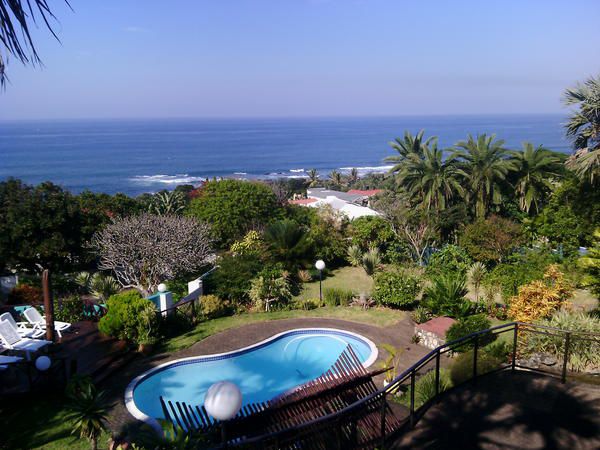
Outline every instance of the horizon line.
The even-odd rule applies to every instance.
[[[566,116],[569,112],[565,111],[563,112],[520,112],[510,113],[506,112],[490,113],[432,113],[410,114],[401,114],[345,115],[281,115],[233,116],[151,116],[147,117],[125,116],[116,116],[110,117],[106,116],[96,117],[71,117],[49,118],[0,118],[0,123],[17,122],[49,122],[72,121],[106,121],[129,120],[146,120],[150,121],[163,120],[265,120],[324,119],[370,119],[393,118],[438,117],[474,117],[478,116],[482,117],[499,116]]]

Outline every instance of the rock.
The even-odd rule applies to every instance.
[[[545,354],[541,356],[540,360],[541,364],[548,366],[552,366],[557,364],[558,361],[557,360],[554,356],[547,354]]]

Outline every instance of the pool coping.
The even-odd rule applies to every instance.
[[[312,327],[310,328],[295,328],[278,333],[263,340],[242,348],[227,352],[181,358],[166,362],[159,365],[148,370],[134,378],[128,385],[125,391],[124,398],[124,402],[127,410],[136,419],[146,423],[156,431],[162,434],[162,428],[158,420],[147,415],[137,408],[133,398],[135,389],[137,385],[150,376],[166,369],[170,366],[195,363],[195,362],[225,359],[240,355],[267,345],[268,344],[289,334],[302,334],[310,332],[327,332],[331,334],[343,334],[348,335],[363,341],[368,345],[371,351],[369,358],[363,363],[363,367],[368,368],[375,362],[378,356],[378,350],[373,341],[360,334],[349,331],[333,328]]]

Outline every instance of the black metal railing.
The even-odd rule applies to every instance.
[[[575,342],[584,341],[600,351],[600,334],[574,332],[538,325],[512,322],[477,332],[435,348],[413,365],[400,374],[384,388],[337,412],[275,433],[268,433],[227,443],[228,448],[382,448],[414,426],[428,409],[448,392],[468,382],[472,382],[482,376],[503,371],[527,370],[559,378],[564,383],[570,374],[572,349]],[[450,388],[441,378],[448,376],[443,367],[450,357],[461,351],[468,373]],[[363,418],[372,417],[374,410],[380,411],[379,439],[371,442],[358,442],[356,429],[364,425]],[[543,363],[532,362],[528,357],[536,354],[536,339],[540,336],[556,340],[559,354],[549,355]],[[398,426],[391,427],[386,417],[387,407],[392,400],[404,406],[405,415]],[[507,350],[503,356],[490,357],[484,347],[499,338]],[[419,390],[423,377],[429,377],[428,382],[434,381],[424,393]]]

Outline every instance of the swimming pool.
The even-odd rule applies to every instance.
[[[166,400],[187,402],[196,405],[203,404],[205,394],[209,387],[216,382],[226,380],[235,383],[241,390],[243,397],[243,405],[271,399],[293,388],[316,378],[331,367],[349,344],[366,368],[377,359],[377,349],[373,342],[363,336],[346,331],[326,328],[311,328],[290,330],[276,335],[256,344],[232,352],[179,359],[161,365],[135,378],[129,385],[125,394],[125,404],[133,416],[157,428],[157,419],[164,419],[159,399],[160,395]]]

